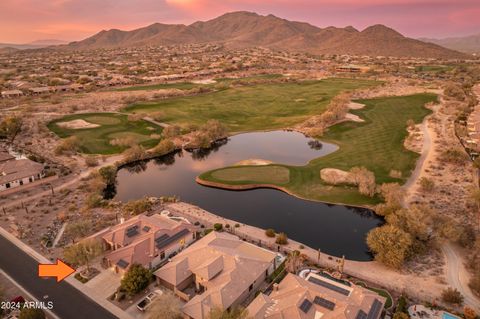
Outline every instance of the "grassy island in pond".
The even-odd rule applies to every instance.
[[[155,146],[159,141],[162,128],[152,123],[142,120],[129,120],[128,116],[124,114],[110,113],[85,113],[70,115],[53,121],[48,124],[48,128],[62,138],[66,138],[72,136],[76,136],[78,140],[80,151],[87,154],[112,154],[119,153],[126,149],[126,146],[116,145],[112,145],[112,141],[120,139],[130,139],[135,143],[148,148]]]
[[[321,139],[339,145],[339,150],[326,156],[313,160],[305,166],[281,166],[290,170],[288,183],[270,182],[272,186],[282,187],[291,193],[304,198],[328,202],[358,205],[365,205],[377,203],[379,198],[371,198],[359,194],[356,188],[344,185],[340,186],[327,185],[320,179],[320,170],[324,168],[335,168],[343,170],[348,170],[356,166],[364,166],[374,173],[378,184],[389,182],[404,183],[415,166],[418,154],[404,149],[403,142],[407,135],[407,121],[411,119],[416,123],[420,123],[430,112],[424,104],[438,100],[435,94],[417,94],[408,96],[388,97],[356,101],[366,105],[363,109],[350,111],[366,121],[361,123],[353,122],[345,122],[331,127]],[[222,168],[205,173],[199,176],[199,182],[213,183],[217,186],[222,185],[228,189],[230,184],[236,186],[240,185],[247,186],[251,184],[250,176],[255,173],[248,170],[258,169],[252,166],[246,167],[239,166],[235,167]],[[402,177],[396,178],[389,176],[392,169],[402,173]],[[229,176],[236,175],[235,180],[222,178],[226,169]],[[264,181],[275,177],[262,176]],[[238,177],[245,173],[243,180]],[[276,164],[263,167],[279,166]]]

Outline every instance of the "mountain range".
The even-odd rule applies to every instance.
[[[418,40],[426,42],[432,43],[454,50],[467,53],[473,53],[480,54],[480,33],[478,34],[469,36],[461,37],[453,37],[440,39],[422,38]]]
[[[332,27],[320,28],[307,23],[285,20],[272,15],[264,16],[249,12],[232,12],[205,22],[196,22],[189,25],[156,23],[149,26],[130,31],[124,31],[116,29],[102,31],[84,40],[70,43],[59,48],[77,50],[154,45],[194,44],[199,43],[220,43],[230,48],[266,47],[274,49],[279,49],[308,52],[316,54],[338,54],[433,58],[467,58],[465,54],[436,45],[405,37],[396,31],[383,25],[374,25],[360,31],[350,26],[343,28]]]
[[[6,43],[0,43],[0,49],[8,49],[13,51],[16,50],[35,49],[44,48],[49,46],[56,45],[67,44],[68,42],[67,41],[52,39],[45,39],[41,40],[37,40],[32,42],[22,44]]]

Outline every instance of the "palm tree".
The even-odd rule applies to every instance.
[[[297,250],[290,252],[287,258],[286,263],[286,269],[291,273],[297,273],[297,272],[303,264],[307,257],[306,255]]]

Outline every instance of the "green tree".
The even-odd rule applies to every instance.
[[[375,255],[375,259],[387,266],[394,268],[400,268],[404,262],[410,255],[413,242],[411,235],[395,226],[389,224],[376,228],[369,232],[367,238],[367,243],[370,249]]]
[[[145,268],[139,264],[132,264],[121,281],[121,289],[125,291],[128,295],[132,296],[140,292],[146,288],[150,283],[152,279],[152,275],[151,271]]]
[[[99,169],[99,173],[103,180],[107,185],[114,185],[116,181],[117,169],[117,167],[110,165],[108,166],[106,166]]]
[[[233,307],[230,311],[226,310],[224,310],[218,307],[214,307],[210,312],[210,314],[209,319],[247,319],[248,317],[248,311],[245,309],[241,307]]]
[[[46,316],[43,310],[39,309],[31,308],[23,308],[20,312],[19,319],[44,319],[47,317]]]
[[[90,265],[91,261],[103,253],[103,248],[102,244],[99,240],[93,239],[88,239],[75,244],[68,247],[64,250],[64,256],[66,261],[72,264],[80,266],[86,266],[87,274],[90,270]]]
[[[147,310],[148,319],[183,319],[183,314],[181,310],[181,304],[178,298],[169,292],[164,292],[162,295],[156,298]]]

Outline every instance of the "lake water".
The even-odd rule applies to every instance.
[[[195,177],[206,171],[231,165],[246,159],[262,159],[280,163],[295,165],[304,165],[310,160],[337,151],[337,146],[323,142],[321,147],[312,140],[297,132],[275,131],[268,132],[247,133],[234,136],[218,144],[212,150],[192,153],[185,151],[122,168],[118,173],[115,199],[125,201],[141,198],[145,196],[177,196],[183,201],[194,204],[217,215],[262,228],[272,228],[279,232],[285,232],[291,238],[326,253],[359,261],[372,260],[365,242],[365,237],[368,231],[382,224],[382,219],[369,210],[302,200],[273,189],[260,189],[244,191],[229,191],[201,186],[195,182]]]

